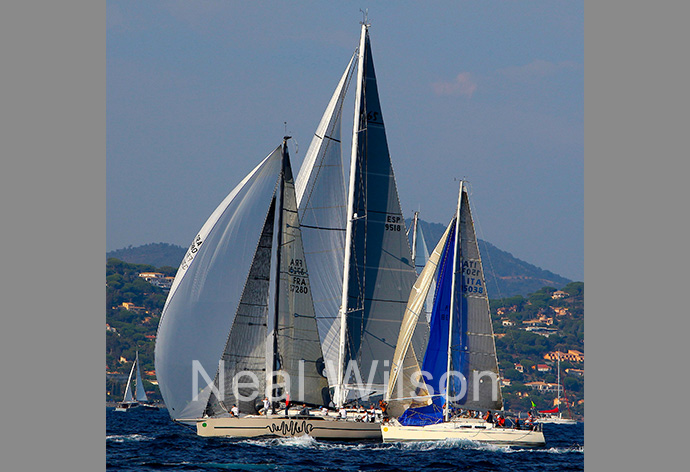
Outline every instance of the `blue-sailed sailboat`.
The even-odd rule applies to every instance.
[[[393,359],[387,394],[390,414],[396,418],[381,426],[384,441],[463,439],[509,445],[543,446],[545,442],[542,431],[503,428],[476,416],[479,411],[499,411],[503,408],[493,330],[483,270],[465,183],[461,181],[456,213],[428,260],[411,291]],[[435,291],[431,313],[429,341],[420,366],[416,352],[410,342],[432,286]]]

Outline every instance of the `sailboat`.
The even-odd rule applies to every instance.
[[[532,429],[512,429],[498,426],[477,416],[479,411],[502,411],[502,398],[498,375],[498,365],[485,282],[465,183],[461,182],[456,212],[417,280],[410,294],[393,361],[387,393],[391,420],[380,425],[384,442],[459,439],[503,445],[545,446],[544,436],[538,424]],[[430,326],[429,344],[424,352],[421,368],[417,356],[423,353],[410,344],[431,285],[435,280],[436,286]]]
[[[352,419],[342,421],[322,407],[331,403],[311,293],[311,278],[305,258],[286,136],[281,144],[262,161],[223,201],[204,224],[189,249],[177,273],[164,307],[156,341],[156,368],[159,385],[169,413],[174,420],[195,426],[199,436],[241,437],[309,435],[320,439],[380,439],[379,425],[370,424],[368,430]],[[318,409],[316,413],[288,409],[289,404]],[[278,411],[281,401],[286,405],[282,413]],[[262,398],[269,402],[263,410]]]
[[[562,387],[560,383],[560,353],[557,353],[557,405],[555,409],[539,411],[540,414],[549,416],[539,416],[537,420],[541,423],[560,424],[577,424],[576,420],[572,418],[564,418],[560,410],[561,400],[560,401]]]
[[[384,396],[389,365],[395,349],[395,342],[404,314],[407,297],[416,277],[390,156],[372,56],[368,21],[362,21],[359,45],[329,103],[306,155],[296,182],[298,202],[307,260],[312,274],[315,308],[333,402],[337,408],[373,404]],[[340,135],[343,99],[353,77],[355,81],[355,107],[352,134],[348,185],[345,187]],[[420,328],[411,342],[420,350],[426,342],[425,320],[420,320]]]
[[[116,406],[115,411],[127,411],[134,408],[148,404],[148,399],[143,384],[140,372],[138,353],[137,350],[136,356],[128,377],[123,401]],[[133,390],[132,386],[133,380],[135,387]]]

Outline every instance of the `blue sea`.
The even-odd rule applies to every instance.
[[[427,472],[438,471],[559,471],[584,470],[584,425],[544,425],[546,448],[530,449],[484,445],[476,443],[451,441],[410,443],[340,443],[317,441],[309,437],[278,439],[231,439],[198,437],[192,429],[172,422],[165,409],[154,410],[139,408],[126,412],[115,412],[113,408],[106,408],[106,462],[109,471],[154,471],[169,470],[192,471],[423,471]]]

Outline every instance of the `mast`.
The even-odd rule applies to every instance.
[[[361,218],[361,215],[354,215],[354,200],[359,126],[360,120],[358,114],[360,109],[364,71],[364,60],[365,40],[368,24],[362,23],[360,42],[358,53],[357,87],[355,98],[355,108],[351,152],[349,183],[344,263],[342,292],[340,316],[340,337],[338,363],[338,383],[335,390],[335,399],[336,407],[343,405],[345,401],[344,388],[344,370],[348,306],[348,300],[352,230],[352,223],[355,218]]]
[[[276,258],[275,259],[274,311],[272,320],[273,328],[269,333],[270,342],[266,344],[271,346],[271,357],[266,361],[271,363],[271,369],[267,371],[266,385],[271,399],[273,398],[274,382],[274,373],[278,370],[282,370],[282,365],[280,365],[278,347],[278,338],[277,333],[279,329],[280,297],[280,283],[282,235],[282,227],[285,180],[285,173],[287,158],[287,140],[291,138],[290,136],[284,136],[282,146],[282,163],[278,187],[276,194],[275,220],[276,224],[274,226]],[[282,392],[285,394],[289,392]]]
[[[454,253],[453,257],[450,302],[448,342],[446,378],[446,388],[445,401],[444,420],[449,421],[449,407],[450,375],[448,375],[451,369],[452,342],[453,324],[455,305],[455,297],[456,279],[457,265],[460,249],[459,245],[460,237],[459,239],[460,230],[459,226],[460,222],[460,214],[464,181],[461,181],[456,214],[456,222],[454,248]]]
[[[560,408],[561,403],[560,400],[560,393],[561,389],[560,380],[560,351],[557,351],[557,397],[558,401],[559,419],[562,415]]]

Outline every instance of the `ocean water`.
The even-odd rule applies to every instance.
[[[153,410],[140,408],[127,412],[115,412],[113,408],[106,408],[106,464],[109,471],[156,471],[169,470],[192,471],[452,471],[559,471],[584,470],[584,427],[582,423],[574,425],[543,425],[547,444],[545,448],[529,449],[484,445],[476,443],[451,441],[410,443],[340,443],[317,441],[309,437],[277,439],[234,439],[198,437],[192,429],[172,422],[165,409]]]

